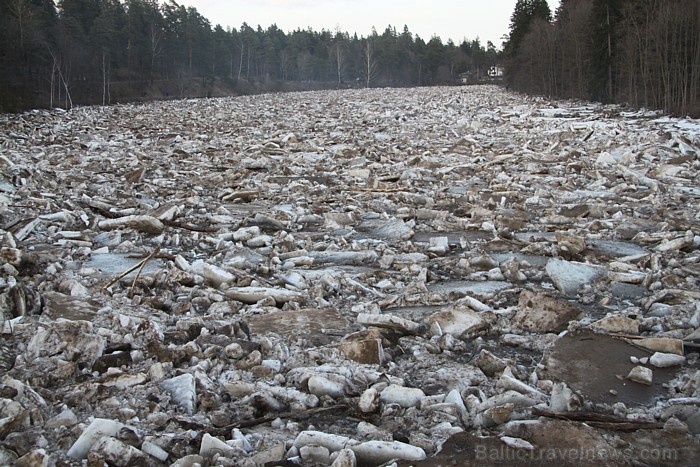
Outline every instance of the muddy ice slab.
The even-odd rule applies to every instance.
[[[432,335],[440,336],[444,333],[449,333],[458,338],[462,337],[466,338],[488,327],[490,320],[493,320],[493,315],[480,313],[471,309],[467,306],[463,305],[459,306],[450,307],[432,314],[425,320],[426,324],[430,327],[430,331]]]
[[[563,331],[568,323],[583,314],[582,310],[572,303],[565,300],[542,293],[536,293],[527,291],[523,291],[520,295],[518,305],[518,311],[514,318],[514,324],[519,328],[525,331],[542,333]]]
[[[233,287],[226,290],[225,294],[228,298],[249,304],[254,304],[266,298],[272,299],[274,303],[282,304],[288,302],[304,302],[304,296],[299,292],[280,288],[262,287]]]
[[[499,436],[481,436],[472,432],[459,433],[450,437],[435,456],[422,461],[399,461],[398,466],[434,467],[450,464],[455,458],[467,465],[497,465],[506,464],[579,466],[616,465],[634,465],[638,463],[648,463],[653,457],[653,464],[665,466],[681,465],[696,465],[700,459],[700,443],[689,434],[679,434],[656,428],[628,433],[617,431],[603,432],[582,422],[569,421],[540,418],[539,420],[510,422]],[[625,440],[624,447],[612,441],[612,437],[619,437]]]
[[[585,285],[589,285],[605,277],[606,270],[599,266],[567,261],[559,259],[551,259],[546,266],[546,272],[556,287],[566,296],[575,296]]]
[[[634,256],[648,254],[649,250],[635,243],[610,240],[589,240],[587,243],[590,250],[590,254],[596,256],[612,258]]]
[[[61,318],[71,320],[81,320],[90,321],[94,318],[101,306],[99,302],[83,297],[77,297],[56,292],[47,292],[44,296],[45,301],[44,316],[55,320]]]
[[[488,300],[493,297],[497,293],[512,287],[512,284],[502,281],[470,281],[455,280],[451,281],[445,281],[427,285],[427,291],[439,294],[449,298],[461,298],[468,295],[473,296],[481,300]]]
[[[130,254],[118,253],[96,253],[91,255],[89,260],[83,265],[87,268],[94,268],[100,273],[108,277],[115,277],[139,264],[143,260],[145,256],[137,253]],[[141,274],[151,274],[164,268],[164,261],[160,259],[152,259],[147,262],[141,270]],[[139,270],[135,270],[123,277],[133,280]]]
[[[246,321],[252,336],[263,336],[272,333],[283,336],[291,341],[301,339],[311,346],[319,346],[328,344],[339,339],[352,331],[351,324],[334,309],[302,309],[295,310],[278,311],[250,316]]]
[[[653,404],[668,393],[666,384],[674,378],[679,368],[655,368],[650,364],[646,365],[653,373],[653,383],[644,385],[628,378],[632,370],[642,361],[648,361],[654,352],[631,344],[622,338],[586,330],[580,330],[568,333],[557,341],[553,347],[544,354],[540,374],[541,378],[564,382],[572,389],[594,403],[604,403],[612,405],[618,402],[630,405],[639,404],[646,405]]]

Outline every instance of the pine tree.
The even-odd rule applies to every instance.
[[[592,98],[604,102],[612,102],[615,96],[615,77],[613,68],[617,47],[617,38],[616,34],[620,20],[620,0],[593,0],[593,4],[590,21],[591,40],[591,48],[590,52],[592,77],[590,83],[590,93]]]
[[[511,16],[509,37],[504,47],[506,54],[511,55],[516,54],[533,21],[537,18],[540,18],[550,22],[552,18],[551,11],[546,0],[518,0]]]
[[[533,27],[537,26],[540,30],[551,22],[551,12],[546,0],[518,0],[511,18],[509,39],[504,46],[504,51],[507,59],[505,73],[505,80],[508,85],[523,91],[533,91],[533,82],[536,78],[533,73],[537,67],[538,63],[533,63],[532,56],[537,53],[530,47],[526,47],[526,40]],[[539,34],[540,38],[547,34]],[[540,92],[544,89],[539,87]]]

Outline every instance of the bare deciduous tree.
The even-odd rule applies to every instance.
[[[57,84],[58,90],[58,102],[61,98],[61,86],[65,91],[65,108],[70,110],[73,106],[73,104],[69,88],[68,83],[63,72],[63,62],[61,59],[60,55],[49,47],[48,52],[52,59],[51,86],[51,108],[53,108],[54,85]],[[56,81],[56,75],[58,78],[58,84]]]
[[[614,102],[627,102],[636,106],[647,106],[678,114],[700,113],[700,3],[696,0],[594,0],[590,1],[562,0],[553,27],[545,20],[530,20],[527,33],[517,36],[519,46],[511,49],[507,66],[509,84],[521,91],[559,97],[593,99]],[[527,6],[529,0],[519,0],[518,5]]]
[[[19,33],[20,46],[23,56],[25,53],[26,30],[29,22],[31,21],[32,11],[28,0],[9,0],[8,5],[10,12],[16,19]]]
[[[371,82],[375,80],[377,76],[378,68],[377,62],[375,54],[374,47],[370,39],[366,39],[364,48],[365,70],[365,81],[366,87],[370,87]]]

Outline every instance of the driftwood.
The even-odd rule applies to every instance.
[[[140,270],[136,277],[137,279],[140,274],[143,268],[147,262],[157,255],[160,250],[160,246],[157,246],[148,256],[138,263],[120,274],[103,287],[103,290],[106,290],[118,281],[132,272],[138,269]],[[133,290],[133,284],[132,287]]]
[[[188,224],[183,222],[167,220],[161,220],[162,223],[170,227],[179,228],[186,230],[198,232],[203,232],[210,233],[217,232],[219,229],[215,227],[204,227]]]
[[[366,192],[373,193],[371,192],[384,193],[392,193],[409,192],[413,192],[413,190],[406,188],[352,188],[350,189],[342,190],[340,191],[362,192]]]
[[[271,422],[279,418],[294,419],[298,419],[321,413],[339,410],[344,410],[350,407],[344,404],[334,406],[314,408],[302,411],[292,412],[274,413],[268,416],[239,421],[222,427],[213,427],[210,425],[202,423],[190,418],[182,417],[176,417],[175,420],[184,428],[200,430],[205,430],[213,436],[223,436],[230,435],[231,430],[237,428],[247,428]]]
[[[221,428],[226,433],[235,428],[245,428],[255,426],[273,421],[278,418],[302,418],[324,412],[347,409],[348,405],[343,404],[334,406],[314,408],[299,412],[288,412],[273,414],[270,416],[262,417],[249,420],[240,421]]]
[[[140,265],[132,283],[131,288],[129,292],[129,298],[133,297],[133,294],[136,283],[140,276],[144,268],[148,262],[154,257],[155,257],[160,250],[160,246],[157,246],[146,258],[139,263]]]
[[[542,409],[532,408],[533,415],[563,420],[583,422],[592,427],[604,429],[623,431],[633,431],[641,429],[658,429],[663,428],[663,423],[656,422],[638,421],[612,415],[593,412],[554,412]]]
[[[152,257],[152,259],[162,259],[166,260],[173,261],[175,260],[176,256],[171,254],[165,253],[160,253]],[[130,255],[126,255],[125,257],[129,259],[143,259],[149,256],[150,255],[138,254],[134,254]]]
[[[105,207],[97,205],[96,203],[82,202],[82,204],[86,206],[93,211],[101,215],[106,218],[110,219],[114,219],[118,218],[122,216],[122,214],[113,212]]]

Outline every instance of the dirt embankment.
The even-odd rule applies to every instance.
[[[76,82],[69,85],[68,97],[63,89],[55,88],[53,98],[50,93],[50,86],[36,90],[28,96],[21,93],[11,85],[0,86],[0,112],[18,112],[34,109],[62,108],[66,109],[78,105],[107,105],[189,98],[208,98],[258,94],[272,92],[288,92],[338,89],[338,82],[301,82],[272,80],[204,78],[183,78],[148,80],[124,80],[111,82],[106,86],[101,82]],[[356,83],[344,83],[339,86],[344,89],[357,87]]]

